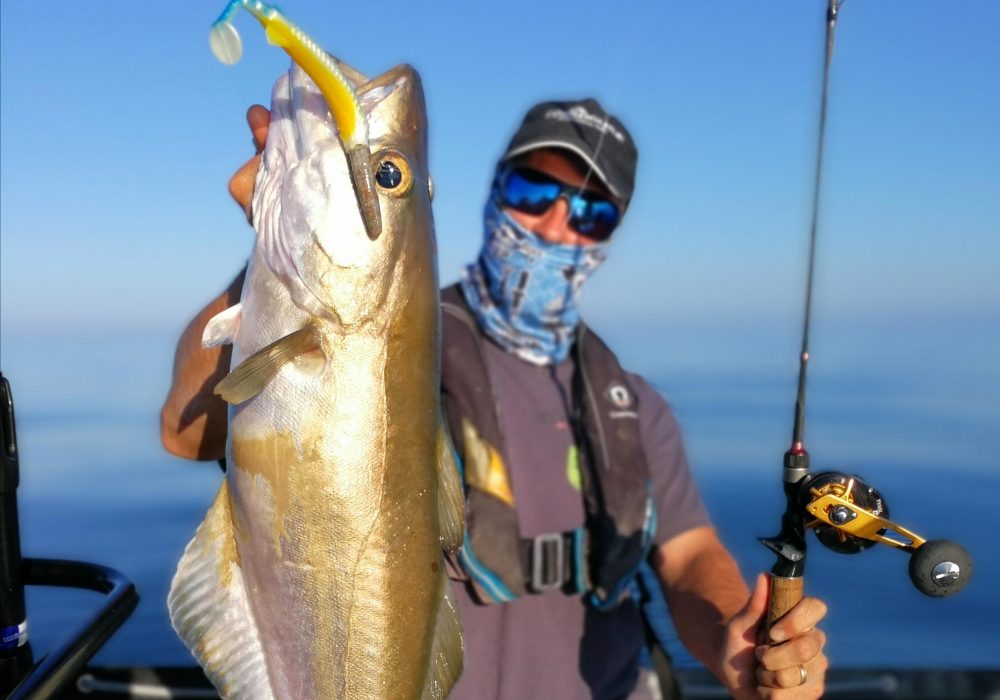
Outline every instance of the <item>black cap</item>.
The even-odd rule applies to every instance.
[[[538,148],[565,148],[580,156],[614,195],[627,202],[632,197],[637,160],[637,150],[631,136],[620,120],[606,112],[596,100],[589,98],[579,101],[554,101],[541,103],[530,109],[511,141],[502,159],[506,160]]]

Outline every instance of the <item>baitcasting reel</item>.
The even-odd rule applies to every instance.
[[[915,533],[889,520],[889,509],[880,492],[858,477],[836,472],[823,472],[807,476],[799,482],[798,502],[805,519],[804,528],[813,529],[819,541],[827,547],[839,553],[854,554],[869,548],[879,542],[910,553],[909,572],[912,582],[922,593],[934,597],[949,596],[961,590],[969,580],[973,569],[970,555],[960,544],[946,540],[926,540]]]

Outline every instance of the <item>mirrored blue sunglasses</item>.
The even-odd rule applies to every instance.
[[[569,225],[578,233],[597,240],[606,240],[618,224],[621,214],[618,205],[606,196],[596,192],[565,183],[537,170],[521,166],[509,168],[502,172],[499,179],[499,192],[504,205],[524,213],[537,216],[544,214],[561,196],[567,200],[569,207]]]

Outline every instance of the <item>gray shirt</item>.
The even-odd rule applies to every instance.
[[[638,610],[630,600],[609,612],[599,612],[585,605],[581,596],[570,596],[557,591],[525,596],[505,604],[480,605],[465,586],[456,582],[455,589],[466,645],[465,669],[449,700],[604,700],[648,697],[644,687],[637,687],[637,659],[645,636]],[[531,538],[539,534],[571,530],[583,524],[585,516],[569,416],[573,360],[541,368],[521,360],[487,341],[485,359],[497,404],[509,461],[507,468],[515,498],[521,537]],[[692,528],[710,524],[689,471],[677,425],[665,401],[638,375],[628,376],[638,401],[641,438],[652,480],[658,520],[654,541],[656,545]]]

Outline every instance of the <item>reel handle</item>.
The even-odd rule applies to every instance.
[[[758,630],[758,644],[771,644],[769,633],[771,626],[796,605],[803,598],[804,582],[804,576],[784,577],[771,573],[769,577],[769,598],[767,611]]]
[[[917,548],[911,556],[909,563],[909,574],[912,582],[919,591],[931,597],[942,597],[949,596],[964,588],[970,579],[973,569],[971,557],[965,548],[956,542],[947,540],[931,540]]]

